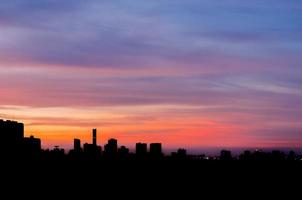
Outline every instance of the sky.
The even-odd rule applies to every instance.
[[[227,0],[223,1],[203,0],[102,0],[64,0],[10,0],[0,2],[0,118],[11,119],[24,122],[26,135],[33,135],[42,139],[43,148],[52,148],[55,144],[65,148],[72,148],[73,138],[80,138],[83,142],[91,142],[91,128],[98,128],[98,142],[102,145],[110,138],[117,138],[119,143],[131,147],[137,142],[162,142],[165,148],[175,148],[180,147],[189,149],[208,148],[236,148],[240,147],[275,148],[288,147],[302,149],[302,0]]]

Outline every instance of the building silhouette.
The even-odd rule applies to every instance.
[[[32,151],[41,151],[41,140],[38,138],[33,137],[35,136],[31,136],[29,137],[25,137],[23,141],[23,147],[26,149],[28,149]]]
[[[119,157],[124,158],[126,158],[129,154],[129,149],[124,146],[122,146],[118,149],[118,153]]]
[[[278,150],[273,150],[272,152],[271,159],[275,161],[281,160],[285,160],[286,158],[285,154],[283,154],[285,153]]]
[[[150,156],[154,158],[158,157],[162,157],[163,156],[162,151],[162,144],[160,143],[151,143],[150,146]]]
[[[240,160],[246,160],[244,161],[252,160],[252,155],[251,151],[247,150],[243,152],[239,157]]]
[[[184,149],[178,149],[177,152],[172,152],[171,156],[173,157],[171,158],[178,159],[183,159],[187,158],[187,151]]]
[[[81,152],[82,151],[81,144],[81,140],[79,139],[74,139],[74,149],[72,149],[76,152]]]
[[[99,159],[102,153],[102,149],[100,145],[99,147],[97,144],[97,129],[93,129],[92,132],[92,144],[85,143],[84,146],[84,152],[87,158],[92,159]]]
[[[83,158],[83,150],[81,145],[81,141],[80,139],[76,139],[75,137],[73,145],[74,146],[72,150],[69,151],[69,154],[68,154],[72,161],[73,160],[82,160]]]
[[[226,160],[224,161],[231,160],[232,160],[232,156],[231,151],[225,150],[221,150],[220,156],[220,160]]]
[[[93,129],[92,135],[93,133],[92,137],[93,141],[92,144],[95,146],[97,146],[97,129]]]
[[[101,153],[101,147],[97,146],[96,146],[92,144],[85,143],[84,146],[84,153],[89,156],[94,156],[92,157],[99,156]]]
[[[24,125],[25,124],[14,121],[6,120],[8,121],[0,120],[0,142],[1,140],[0,149],[0,154],[7,158],[11,158],[11,159],[23,157],[29,158],[36,158],[40,155],[41,149],[41,140],[32,136],[28,137],[24,137]]]
[[[15,121],[9,121],[11,120],[3,121],[5,120],[0,120],[0,142],[1,140],[0,148],[0,152],[6,154],[15,154],[21,151],[23,141],[24,137],[24,125],[23,123],[19,123]]]
[[[59,147],[60,146],[54,146],[54,147],[49,153],[48,151],[49,160],[54,161],[64,161],[65,155],[65,151],[64,149]]]
[[[2,135],[2,139],[8,142],[12,142],[21,141],[24,137],[24,125],[25,124],[14,121],[6,120],[8,121],[0,120],[0,132]]]
[[[211,164],[211,161],[230,164],[224,161],[231,161],[237,163],[253,162],[255,163],[265,161],[265,163],[288,162],[298,162],[302,163],[302,157],[291,151],[287,153],[277,150],[271,151],[271,152],[259,150],[251,151],[245,151],[237,157],[233,157],[231,151],[223,150],[220,153],[220,157],[209,157],[204,154],[196,155],[187,155],[187,151],[184,149],[179,149],[170,155],[172,156],[164,155],[162,151],[162,143],[151,143],[149,147],[149,154],[148,152],[147,143],[136,143],[135,148],[135,155],[129,152],[129,149],[125,146],[121,146],[118,149],[118,141],[115,139],[109,139],[102,153],[102,147],[97,145],[97,129],[92,129],[92,144],[85,143],[82,148],[80,139],[73,139],[74,148],[66,156],[65,150],[56,146],[51,150],[41,150],[41,140],[32,136],[28,137],[24,137],[24,127],[23,123],[7,120],[8,121],[0,120],[0,159],[9,159],[25,161],[41,160],[54,161],[79,161],[84,162],[89,161],[104,161],[112,159],[116,161],[120,160],[134,162],[138,157],[137,161],[143,161],[150,160],[155,162],[168,161],[178,161],[195,163],[197,161],[209,161]]]
[[[117,140],[112,138],[113,139],[109,139],[107,144],[106,144],[104,148],[104,152],[107,157],[116,157],[118,149]]]
[[[29,136],[31,137],[25,137],[23,140],[22,149],[22,153],[25,157],[30,158],[38,158],[40,157],[41,149],[41,140],[38,138],[34,138],[34,136]]]
[[[287,158],[287,160],[292,161],[296,160],[296,156],[297,157],[295,152],[291,150],[288,155]]]
[[[140,158],[146,157],[147,155],[147,144],[145,143],[136,143],[136,147],[135,152],[136,150],[136,156]]]

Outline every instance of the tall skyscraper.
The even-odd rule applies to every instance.
[[[93,129],[93,145],[96,146],[97,146],[97,129]]]

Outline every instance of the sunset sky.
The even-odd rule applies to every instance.
[[[74,0],[9,0],[0,2],[0,118],[17,120],[25,123],[26,136],[33,135],[42,139],[43,148],[52,148],[55,144],[65,148],[72,147],[73,138],[80,138],[83,142],[91,142],[91,128],[98,128],[99,135],[98,142],[102,145],[111,137],[118,139],[119,143],[131,147],[137,142],[162,142],[165,148],[183,147],[190,149],[220,147],[281,147],[302,148],[302,0],[227,0],[221,1],[205,0]]]

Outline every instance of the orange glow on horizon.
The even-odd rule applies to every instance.
[[[187,114],[174,111],[178,109],[182,110],[204,109],[192,106],[171,106],[159,105],[157,106],[114,107],[84,108],[70,108],[66,107],[56,108],[25,107],[7,106],[0,109],[1,113],[8,113],[5,115],[0,115],[1,118],[13,119],[25,123],[25,134],[28,136],[33,135],[41,139],[43,148],[52,148],[55,144],[67,149],[72,148],[74,138],[79,138],[83,143],[91,143],[91,132],[92,128],[98,128],[98,143],[103,146],[109,138],[114,138],[118,139],[120,145],[125,145],[133,149],[136,142],[162,142],[165,148],[195,148],[218,147],[254,147],[265,148],[263,147],[285,146],[289,144],[293,147],[298,147],[302,146],[301,142],[291,140],[287,141],[284,140],[272,142],[264,140],[261,143],[256,136],[252,137],[248,132],[256,128],[256,127],[223,122],[223,120],[218,118],[211,118],[198,114],[191,113]]]

